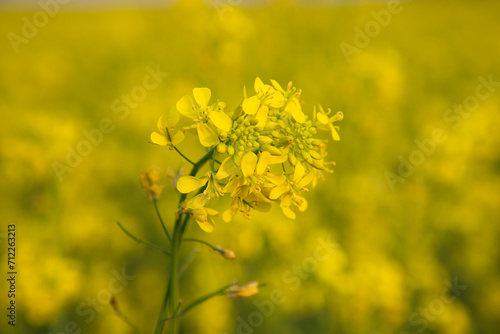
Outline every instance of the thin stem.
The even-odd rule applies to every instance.
[[[171,330],[170,334],[178,334],[178,319],[177,314],[179,305],[178,288],[178,273],[179,251],[182,241],[182,237],[190,217],[188,213],[180,213],[175,221],[173,234],[171,240],[171,259],[170,264],[169,279],[164,300],[158,318],[154,334],[162,334],[165,323],[165,315],[170,307],[171,320]],[[214,146],[197,162],[193,164],[190,176],[195,176],[199,170],[213,155],[217,146]],[[178,208],[181,208],[184,201],[186,200],[187,194],[181,194],[178,204]]]
[[[154,207],[160,222],[165,233],[167,237],[170,242],[172,241],[171,237],[163,221],[160,213],[158,208],[157,201],[156,199],[153,199]]]
[[[195,163],[185,156],[176,146],[172,145],[172,146],[176,151],[178,153],[188,162],[192,165],[195,165]],[[170,143],[171,143],[171,139],[170,132],[168,129],[168,127],[166,127],[167,135]]]
[[[219,248],[214,246],[207,242],[203,240],[194,238],[184,238],[183,241],[194,242],[200,243],[209,247],[213,250],[219,252],[219,253],[223,254],[223,250]]]
[[[208,300],[209,299],[214,297],[218,295],[224,294],[225,291],[229,288],[237,284],[238,283],[231,283],[213,292],[198,298],[185,307],[182,311],[177,313],[176,317],[180,317],[184,315],[191,309]],[[164,320],[169,320],[172,318],[168,318]]]
[[[161,252],[166,255],[170,256],[170,253],[155,245],[145,241],[135,236],[128,231],[122,226],[120,222],[117,222],[117,225],[123,230],[125,234],[134,240],[138,243],[143,244],[150,248]]]

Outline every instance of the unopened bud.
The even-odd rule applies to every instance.
[[[311,150],[310,149],[309,153],[312,158],[319,160],[322,158],[321,153],[320,155],[317,151]]]
[[[273,143],[273,139],[269,138],[271,137],[263,136],[261,136],[257,138],[257,142],[262,145],[269,144]]]
[[[222,143],[219,143],[217,147],[217,152],[222,154],[226,152],[228,148],[226,144]]]
[[[305,151],[302,151],[301,153],[303,158],[310,164],[314,163],[313,162],[313,160],[309,153]]]

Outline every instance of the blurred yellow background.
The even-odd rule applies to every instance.
[[[214,233],[206,234],[192,223],[188,234],[234,250],[238,257],[233,263],[194,243],[183,246],[186,254],[195,247],[200,252],[182,278],[181,298],[187,301],[233,281],[256,281],[268,283],[254,299],[238,300],[217,297],[182,318],[183,333],[344,333],[348,334],[423,333],[497,333],[500,326],[500,117],[500,3],[496,1],[415,1],[392,7],[384,2],[374,4],[306,5],[287,0],[264,5],[249,5],[237,0],[208,2],[190,0],[170,6],[130,9],[54,10],[45,23],[40,7],[24,11],[4,9],[0,12],[0,105],[2,124],[0,135],[2,273],[7,273],[7,224],[17,223],[17,322],[14,330],[2,315],[1,333],[133,333],[107,303],[112,290],[127,318],[144,333],[152,333],[164,293],[168,258],[129,239],[116,225],[117,220],[138,236],[159,245],[166,245],[152,205],[139,187],[139,173],[150,166],[189,167],[172,151],[147,143],[159,117],[195,87],[210,87],[214,96],[235,107],[242,101],[242,86],[252,87],[255,78],[274,79],[284,85],[290,81],[303,90],[304,110],[310,114],[316,103],[344,112],[339,142],[330,143],[329,158],[337,162],[336,171],[308,195],[309,209],[292,222],[277,209],[268,214],[255,214],[250,222],[239,216],[228,225],[218,217]],[[166,188],[158,204],[170,227],[178,196],[173,188]],[[151,71],[163,71],[155,88],[141,90],[140,101],[123,102]],[[69,158],[73,166],[56,173],[55,166],[67,165],[68,149],[86,153],[80,158]],[[8,288],[4,278],[0,292],[2,313],[6,313]],[[85,146],[86,133],[94,133],[95,144]],[[194,157],[199,153],[183,143],[184,150]],[[229,199],[222,200],[220,210],[227,206]],[[102,138],[91,131],[101,128]]]

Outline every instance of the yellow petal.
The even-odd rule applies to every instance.
[[[268,107],[264,105],[259,108],[257,113],[255,117],[258,121],[257,125],[255,126],[260,127],[264,127],[267,121],[268,111],[269,113],[269,109]]]
[[[265,93],[265,86],[261,79],[258,77],[257,77],[254,84],[254,88],[256,93]]]
[[[239,203],[235,202],[223,213],[222,219],[223,217],[224,222],[230,222],[234,217],[238,210],[238,204]]]
[[[284,94],[285,94],[285,92],[278,82],[272,79],[270,80],[274,88],[280,92]]]
[[[325,114],[321,113],[317,113],[317,118],[319,122],[323,124],[327,124],[329,121],[328,116]]]
[[[227,113],[214,111],[209,114],[209,117],[213,124],[218,128],[224,131],[229,132],[230,132],[232,126],[232,122],[231,118],[226,114]]]
[[[293,117],[298,123],[302,123],[305,122],[305,116],[303,112],[302,111],[300,103],[297,98],[296,99],[295,97],[290,100],[285,109],[286,111],[291,113]]]
[[[299,211],[303,212],[306,211],[307,207],[308,207],[308,203],[306,199],[305,198],[301,196],[297,196],[296,201],[297,202]]]
[[[177,189],[182,193],[189,193],[200,188],[206,184],[208,180],[209,179],[205,177],[203,178],[198,178],[191,176],[183,176],[178,180],[177,185]]]
[[[297,162],[297,163],[294,170],[293,181],[294,183],[298,183],[302,178],[304,176],[305,170],[305,169],[300,162]]]
[[[340,139],[339,135],[334,126],[331,123],[329,124],[333,140],[335,141],[339,141]]]
[[[274,108],[280,108],[285,104],[285,100],[283,95],[281,92],[277,91],[275,91],[271,99],[270,100],[270,106]]]
[[[196,101],[201,107],[202,110],[206,110],[208,104],[211,97],[211,92],[209,88],[194,88],[193,91],[193,95]]]
[[[283,212],[285,215],[286,216],[291,219],[296,219],[296,215],[294,211],[289,207],[281,207]]]
[[[242,159],[241,166],[242,172],[245,177],[249,177],[250,176],[254,173],[257,162],[257,156],[252,152],[248,152],[248,153],[244,155]]]
[[[213,209],[209,208],[205,208],[207,212],[208,215],[213,216],[218,216],[219,214],[219,212]]]
[[[258,110],[260,105],[260,101],[258,97],[256,96],[252,96],[252,97],[245,99],[242,104],[243,111],[247,114],[252,115],[256,114]]]
[[[276,155],[272,154],[269,161],[269,164],[279,164],[283,163],[288,160],[288,149],[286,149],[279,152],[281,153],[280,155]]]
[[[289,191],[289,189],[290,189],[288,184],[284,184],[286,185],[277,186],[274,188],[272,190],[269,196],[270,199],[277,199],[285,193]]]
[[[179,144],[184,140],[185,136],[183,132],[184,131],[178,130],[176,134],[171,137],[171,142],[173,146],[177,146]]]
[[[171,108],[170,112],[167,113],[161,116],[158,121],[157,125],[159,130],[163,132],[165,131],[165,128],[172,128],[176,126],[179,121],[180,115],[179,111],[175,108]]]
[[[186,95],[182,98],[176,103],[176,107],[179,112],[190,119],[197,119],[198,117],[198,112],[192,108],[194,105],[191,97]]]
[[[261,175],[265,172],[271,158],[271,154],[267,151],[263,151],[265,152],[262,152],[259,158],[256,169],[255,171],[256,175]]]
[[[201,144],[205,147],[210,147],[216,145],[219,141],[219,139],[216,133],[204,123],[198,122],[197,125],[198,136]]]
[[[215,226],[213,219],[209,218],[205,221],[200,221],[196,220],[200,228],[205,232],[209,233],[213,231]]]
[[[216,177],[217,179],[221,180],[237,173],[239,169],[234,163],[232,157],[228,156],[223,161],[217,172]]]
[[[282,185],[286,180],[286,176],[282,174],[271,173],[267,173],[265,177],[269,181],[273,184],[276,185]]]
[[[187,208],[194,210],[199,209],[203,209],[208,201],[208,198],[202,193],[198,195],[197,195],[189,200],[186,205]]]
[[[306,186],[313,181],[314,177],[314,174],[312,173],[307,173],[297,184],[297,186],[300,188],[302,188]]]
[[[157,132],[153,132],[152,134],[151,132],[150,138],[151,142],[158,145],[165,146],[168,144],[168,141],[165,135]]]

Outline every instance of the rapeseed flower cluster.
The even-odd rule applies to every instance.
[[[195,194],[189,199],[182,202],[177,214],[188,213],[204,231],[211,232],[215,226],[214,217],[220,213],[206,206],[209,202],[227,194],[232,198],[232,204],[222,214],[223,221],[230,222],[239,211],[248,219],[252,210],[267,211],[274,205],[279,205],[285,215],[295,220],[297,211],[305,211],[308,204],[303,195],[315,186],[318,179],[324,178],[324,173],[331,173],[334,162],[325,161],[327,154],[327,140],[319,135],[321,130],[327,130],[334,141],[339,141],[338,128],[335,123],[342,120],[343,116],[342,112],[333,113],[329,108],[326,112],[321,105],[314,107],[311,118],[303,112],[301,100],[301,90],[296,89],[290,82],[285,89],[272,79],[269,85],[263,83],[261,79],[256,78],[253,91],[250,95],[243,89],[244,99],[235,111],[230,111],[224,102],[218,100],[211,103],[211,91],[207,88],[194,88],[193,97],[185,96],[178,101],[175,108],[158,120],[158,131],[151,134],[151,141],[156,144],[168,147],[177,151],[192,164],[197,167],[194,175],[180,177],[175,185],[181,194]],[[208,158],[194,163],[181,153],[177,147],[185,138],[185,133],[189,130],[195,131],[200,144],[208,149]],[[210,161],[210,168],[202,176],[196,176],[199,166]],[[179,123],[181,114],[193,123],[180,128]]]

